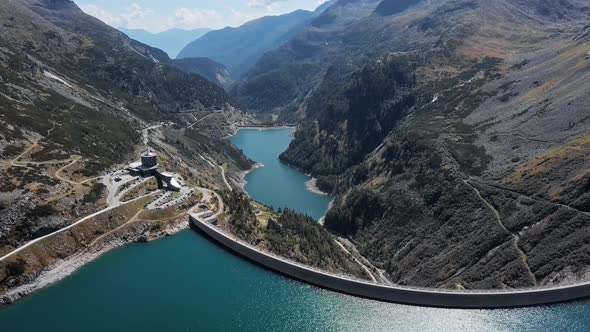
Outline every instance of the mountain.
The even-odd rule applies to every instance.
[[[250,69],[253,64],[266,52],[279,46],[304,29],[307,24],[329,6],[332,2],[327,2],[314,11],[299,10],[285,15],[264,17],[248,22],[237,28],[228,27],[220,30],[212,31],[187,45],[179,54],[177,58],[207,57],[226,66],[235,78],[239,77]]]
[[[147,215],[125,226],[132,216],[148,212],[144,207],[156,197],[150,196],[131,202],[128,198],[149,192],[156,188],[154,180],[127,182],[128,195],[122,205],[109,199],[109,195],[124,195],[115,183],[122,180],[112,174],[139,158],[139,152],[148,148],[156,152],[162,168],[210,188],[225,186],[226,181],[235,181],[232,176],[250,167],[251,162],[222,137],[229,133],[229,126],[243,123],[245,117],[228,103],[224,89],[198,75],[185,72],[177,67],[163,51],[140,43],[83,12],[70,0],[14,0],[0,2],[0,211],[0,258],[37,238],[36,243],[0,262],[0,306],[27,294],[36,287],[29,285],[46,272],[89,250],[94,242],[102,252],[124,244],[164,236],[175,221],[180,221],[179,228],[188,227],[185,217],[177,218],[195,204],[194,197],[188,197],[174,207],[171,215]],[[223,164],[228,173],[226,178],[212,162]],[[189,120],[193,129],[186,129]]]
[[[153,47],[158,48],[166,52],[170,58],[174,59],[185,46],[194,40],[199,38],[211,30],[209,29],[196,29],[190,30],[178,29],[176,28],[157,33],[152,33],[142,29],[136,29],[120,28],[118,29],[131,38]]]
[[[173,60],[174,64],[185,72],[197,74],[222,87],[229,87],[233,82],[231,75],[225,66],[208,58],[183,58],[179,59]]]
[[[305,31],[274,51],[267,53],[233,89],[234,96],[251,110],[276,113],[285,121],[300,121],[295,138],[281,160],[317,177],[319,187],[337,197],[324,222],[327,229],[351,240],[370,262],[382,270],[393,283],[421,286],[464,289],[493,288],[503,289],[568,283],[588,279],[590,231],[590,163],[586,157],[590,150],[589,77],[590,29],[587,24],[590,9],[584,0],[543,1],[473,0],[393,1],[348,0],[339,2],[314,20]]]
[[[3,83],[0,87],[1,118],[0,137],[4,146],[27,139],[45,145],[44,157],[76,154],[89,159],[88,172],[98,171],[126,157],[133,149],[137,134],[134,128],[139,121],[176,119],[179,112],[219,109],[226,103],[226,95],[222,89],[197,75],[185,73],[176,67],[164,52],[132,40],[122,33],[83,13],[71,0],[20,0],[0,3],[0,20],[3,26],[0,36],[0,76]]]
[[[333,6],[329,7],[313,20],[305,30],[280,47],[265,54],[242,79],[238,81],[233,89],[233,93],[243,106],[250,111],[257,112],[261,111],[268,112],[297,107],[306,97],[311,89],[320,81],[328,67],[338,59],[342,59],[348,54],[345,49],[359,48],[364,41],[362,31],[347,34],[347,30],[352,28],[353,24],[364,17],[372,15],[376,8],[380,4],[380,0],[349,0],[336,2]],[[363,30],[364,26],[359,25],[354,27]]]

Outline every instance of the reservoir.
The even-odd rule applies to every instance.
[[[245,190],[253,199],[271,206],[276,209],[286,207],[311,216],[318,221],[325,213],[331,200],[329,196],[316,194],[307,190],[305,183],[311,179],[298,171],[280,162],[278,157],[288,146],[292,139],[293,129],[277,129],[271,130],[243,129],[231,138],[232,143],[242,150],[249,158],[264,166],[254,170],[247,175]]]
[[[502,310],[459,310],[424,308],[377,302],[335,293],[290,280],[262,269],[231,254],[193,231],[186,231],[177,235],[147,244],[136,244],[115,250],[87,265],[65,280],[0,310],[0,331],[263,331],[552,331],[587,331],[590,326],[590,302],[586,301],[542,307]],[[324,213],[330,198],[305,191],[306,176],[278,163],[278,155],[289,145],[291,129],[262,131],[256,130],[243,130],[231,140],[250,157],[266,166],[247,175],[246,190],[255,198],[267,204],[279,207],[286,205],[317,218]]]

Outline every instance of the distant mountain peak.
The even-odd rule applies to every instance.
[[[167,53],[170,58],[175,58],[182,49],[190,42],[210,31],[210,29],[203,28],[199,29],[188,30],[177,28],[169,29],[158,33],[154,33],[141,29],[131,29],[122,27],[118,29],[125,33],[131,38],[141,42],[147,45],[161,49]]]
[[[314,12],[315,12],[319,14],[323,12],[327,9],[333,5],[337,3],[337,1],[335,0],[329,0],[331,1],[327,1],[317,7]]]
[[[308,24],[321,13],[302,10],[298,10],[293,12],[277,16],[265,16],[246,23],[236,28],[228,27],[210,32],[188,44],[179,54],[177,58],[188,58],[207,57],[225,65],[236,79],[245,73],[261,58],[264,53],[280,46],[299,33],[303,31]]]

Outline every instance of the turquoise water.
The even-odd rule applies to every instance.
[[[246,184],[245,189],[251,197],[258,201],[277,208],[287,207],[302,213],[308,214],[317,220],[324,215],[331,200],[329,196],[315,194],[307,190],[305,184],[310,178],[298,171],[285,165],[279,161],[278,157],[288,146],[292,138],[293,129],[281,129],[260,131],[256,129],[243,129],[231,138],[232,143],[241,149],[253,160],[265,166],[254,170],[246,176]]]
[[[580,302],[544,307],[503,310],[452,310],[404,306],[361,299],[323,290],[284,278],[262,269],[227,252],[194,231],[186,231],[177,235],[147,244],[136,244],[115,250],[87,265],[66,280],[0,310],[0,331],[258,331],[555,331],[587,331],[590,327],[590,302]],[[266,144],[274,145],[277,132],[262,131],[255,134],[248,133],[238,144],[251,158],[247,136]],[[268,186],[275,194],[273,199],[282,195],[277,186]],[[271,170],[270,163],[263,169]],[[258,180],[251,178],[251,185]]]

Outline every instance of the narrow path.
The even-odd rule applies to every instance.
[[[68,226],[39,238],[30,241],[24,245],[18,248],[2,257],[0,257],[0,262],[11,256],[20,252],[36,243],[53,236],[64,232],[89,219],[90,219],[115,208],[115,206],[109,207],[99,211],[87,216]]]
[[[63,171],[67,168],[73,165],[78,161],[77,159],[73,159],[70,163],[62,167],[56,171],[54,175],[57,179],[70,184],[74,185],[81,184],[62,177],[60,174]]]
[[[205,116],[193,123],[188,126],[187,125],[187,129],[191,129],[193,127],[197,124],[214,115],[220,113],[215,112],[213,113],[211,113]]]
[[[335,239],[335,243],[340,246],[341,249],[352,257],[354,261],[366,271],[370,277],[372,281],[376,283],[378,282],[369,268],[360,261],[341,243],[339,241]]]
[[[24,165],[20,165],[18,162],[18,160],[22,158],[22,157],[33,149],[39,145],[37,143],[33,143],[32,145],[23,152],[16,157],[11,161],[11,166],[16,167],[24,167],[30,169],[28,166]]]
[[[527,140],[533,142],[541,143],[546,144],[559,144],[559,143],[552,141],[545,140],[527,136],[519,133],[498,133],[496,134],[491,134],[492,136],[505,137],[515,137],[519,138],[523,140]]]
[[[502,221],[501,216],[498,210],[482,196],[479,190],[469,182],[471,180],[471,176],[467,179],[463,179],[462,182],[472,190],[475,192],[479,200],[480,200],[493,212],[497,222],[500,227],[506,232],[511,235],[513,244],[521,259],[534,286],[537,286],[538,283],[536,277],[532,271],[528,262],[528,258],[522,249],[518,245],[520,239],[519,235],[512,232],[506,227]],[[462,174],[459,170],[458,162],[453,158],[452,154],[448,151],[447,147],[443,143],[443,153],[447,155],[448,159],[454,161],[452,168],[455,173],[461,178]]]
[[[194,214],[194,210],[204,201],[210,201],[211,197],[214,196],[217,198],[218,202],[218,209],[216,213],[207,219],[211,219],[216,218],[222,213],[223,213],[225,208],[224,203],[220,195],[216,192],[212,190],[201,187],[196,187],[203,195],[203,197],[199,203],[198,203],[190,209],[189,208],[188,213],[189,215]]]
[[[205,158],[201,155],[199,153],[199,156],[211,166],[215,168],[216,167],[220,168],[221,170],[222,178],[227,188],[231,191],[233,191],[233,189],[228,181],[226,177],[225,168],[224,170],[223,166],[217,165],[210,160]]]
[[[524,252],[519,246],[518,244],[520,237],[516,234],[510,231],[503,223],[499,211],[481,195],[480,191],[474,186],[469,183],[469,180],[462,180],[465,184],[473,190],[481,201],[490,209],[491,209],[494,214],[498,224],[503,230],[512,236],[513,240],[513,244],[519,255],[534,285],[537,286],[537,281],[536,277],[532,271],[528,262],[528,258]]]
[[[41,166],[42,165],[54,165],[58,164],[69,163],[59,169],[54,173],[54,177],[58,180],[68,183],[72,185],[81,185],[88,182],[102,178],[100,177],[96,177],[85,180],[81,182],[76,182],[65,178],[60,175],[61,172],[73,165],[77,162],[80,161],[80,157],[76,157],[72,159],[60,160],[38,162],[32,161],[19,161],[20,159],[34,148],[39,145],[36,142],[19,155],[11,161],[11,166],[20,168],[33,169],[29,165]]]
[[[500,133],[496,134],[492,134],[492,136],[507,137],[515,137],[519,138],[523,140],[527,140],[533,142],[545,144],[561,146],[561,148],[574,150],[579,151],[584,151],[586,150],[581,147],[572,145],[563,145],[562,146],[563,142],[552,141],[540,139],[532,137],[527,136],[519,133]]]
[[[116,228],[100,236],[94,240],[86,247],[82,253],[86,251],[99,241],[109,235],[136,221],[138,217],[143,210],[144,209],[139,209],[139,211],[132,217],[124,223]]]
[[[57,170],[54,175],[57,179],[68,183],[72,185],[81,185],[90,182],[94,180],[97,180],[102,178],[101,176],[87,179],[83,181],[79,182],[74,181],[63,177],[59,174],[62,172],[66,169],[72,166],[76,163],[80,161],[80,158],[75,158],[68,164]]]
[[[119,204],[108,207],[85,217],[68,226],[39,238],[30,241],[24,245],[5,255],[0,258],[0,262],[6,259],[43,240],[56,235],[64,232],[80,224],[101,214],[114,209],[118,207],[135,201],[141,199],[148,197],[155,193],[151,193],[146,195],[139,197],[129,201],[124,204]]]
[[[152,130],[159,128],[163,126],[162,124],[158,124],[160,125],[156,125],[143,129],[142,132],[143,144],[147,146],[149,142],[149,131]]]
[[[225,184],[230,191],[233,191],[233,189],[229,183],[226,177],[226,175],[225,170],[223,166],[218,166],[221,170],[223,180]]]
[[[569,205],[540,198],[531,196],[520,192],[491,183],[482,181],[472,178],[468,180],[478,183],[497,189],[497,190],[506,191],[531,200],[535,201],[539,201],[548,204],[556,205],[562,207],[566,209],[580,213],[590,217],[590,212],[583,211],[573,207]]]

